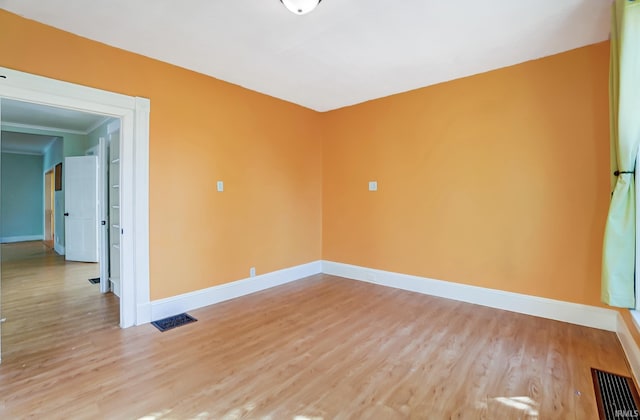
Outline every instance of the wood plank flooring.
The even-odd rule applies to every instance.
[[[19,357],[24,359],[32,354],[43,354],[43,357],[54,348],[66,348],[71,341],[95,330],[100,330],[106,327],[117,328],[119,320],[119,311],[117,298],[111,294],[102,295],[99,291],[99,285],[91,285],[87,279],[99,276],[99,265],[91,263],[65,262],[64,257],[58,255],[42,242],[25,242],[2,245],[1,297],[2,314],[7,320],[2,326],[2,356],[3,362]]]
[[[320,275],[192,312],[200,321],[162,333],[148,325],[122,330],[117,327],[117,299],[110,295],[99,295],[98,286],[89,284],[86,265],[66,264],[59,257],[13,246],[3,246],[2,296],[3,314],[9,319],[3,328],[3,360],[0,369],[0,418],[229,419],[476,419],[598,419],[589,368],[594,367],[629,376],[622,350],[613,333],[324,275]],[[26,264],[24,254],[31,252],[33,260]]]

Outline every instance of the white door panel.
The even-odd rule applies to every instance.
[[[100,290],[103,294],[109,291],[110,287],[108,275],[109,271],[109,246],[108,231],[109,227],[108,218],[108,166],[107,145],[106,138],[100,137],[98,146],[99,184],[98,190],[100,218],[99,231],[100,271]]]
[[[64,187],[65,195],[65,260],[89,262],[98,262],[98,217],[99,213],[98,200],[98,156],[65,157],[65,164],[63,168],[65,183]]]

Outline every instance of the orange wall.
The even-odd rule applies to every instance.
[[[608,116],[607,101],[608,43],[601,43],[546,58],[322,114],[142,56],[116,49],[0,11],[0,65],[44,76],[151,99],[150,180],[151,298],[157,299],[246,277],[252,265],[261,273],[320,259],[324,259],[599,306],[600,249],[608,198]],[[367,192],[368,180],[378,180],[379,192]],[[215,193],[215,180],[225,180],[225,193]]]
[[[151,299],[158,299],[247,277],[251,266],[255,266],[258,274],[317,260],[321,254],[321,143],[316,128],[320,115],[307,109],[180,68],[95,42],[0,11],[0,65],[18,70],[125,94],[151,98],[150,137],[150,265]],[[225,193],[214,192],[216,180],[225,181]]]
[[[601,244],[609,198],[608,65],[608,43],[601,43],[546,58],[357,105],[323,114],[324,145],[323,174],[323,259],[579,303],[600,305]],[[378,180],[379,192],[367,192],[367,181]]]

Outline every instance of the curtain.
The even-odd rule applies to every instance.
[[[636,201],[634,172],[640,143],[640,0],[614,0],[612,13],[610,79],[610,114],[612,165],[612,171],[615,175],[609,212],[606,224],[603,248],[602,281],[602,301],[608,305],[627,308],[635,308],[636,230]]]

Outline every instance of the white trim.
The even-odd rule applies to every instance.
[[[118,279],[115,280],[111,278],[109,278],[110,287],[109,287],[115,295],[119,298],[121,297],[120,286],[120,280]]]
[[[107,135],[111,134],[120,129],[120,120],[115,120],[106,125],[108,126],[106,127]]]
[[[85,150],[85,156],[99,156],[98,151],[98,146],[96,145]]]
[[[396,288],[495,308],[530,315],[611,331],[617,331],[618,326],[617,311],[609,309],[498,290],[397,273],[328,261],[322,261],[322,272],[328,274]]]
[[[47,204],[47,174],[51,172],[52,178],[51,176],[53,184],[50,188],[54,190],[55,183],[55,170],[52,168],[44,171],[42,177],[43,175],[43,196],[42,200],[43,204],[43,215],[42,213],[43,221],[43,241],[47,234],[46,228],[47,222],[46,208]],[[55,192],[56,191],[52,191],[53,207],[52,212],[55,223]],[[52,237],[55,242],[55,224],[54,222]]]
[[[32,241],[43,240],[44,236],[42,235],[24,235],[22,236],[0,237],[0,243],[10,243],[21,242]]]
[[[65,247],[62,245],[58,243],[54,243],[54,251],[59,255],[65,255]]]
[[[637,267],[639,266],[640,258],[640,218],[636,212],[636,227],[635,248],[636,252],[635,259],[635,263],[636,267],[634,279],[635,293],[635,309],[640,311],[640,273]],[[640,183],[636,176],[636,173],[634,173],[634,177],[630,178],[635,182],[636,197],[640,197]],[[640,163],[640,149],[636,152],[637,154],[635,167],[636,169]],[[634,172],[638,172],[635,170],[634,168]],[[636,204],[636,210],[638,207]]]
[[[10,122],[6,122],[2,124],[10,129],[6,131],[10,131],[11,128],[18,129],[32,129],[46,131],[64,133],[80,135],[86,135],[90,132],[86,132],[79,130],[63,129],[54,127],[44,126],[32,124],[26,124]]]
[[[636,383],[640,383],[638,380],[640,379],[640,350],[621,314],[618,312],[618,323],[616,333],[621,344],[625,354]],[[637,322],[636,317],[638,315],[633,313],[637,311],[631,311],[632,316],[635,324]]]
[[[134,292],[136,297],[135,306],[136,312],[138,307],[150,302],[150,287],[149,283],[150,273],[149,250],[149,160],[149,123],[150,103],[148,99],[136,98],[135,103],[136,114],[135,127],[135,135],[136,139],[134,152],[135,160],[135,190],[148,192],[143,195],[137,193],[134,197],[134,216],[135,222],[133,235],[135,239],[133,260],[135,261],[134,274],[137,279]],[[140,321],[136,319],[136,326],[149,321]],[[107,127],[112,130],[115,127]]]
[[[70,134],[83,135],[88,135],[103,124],[112,117],[106,116],[95,123],[86,130],[77,130],[54,127],[45,126],[33,124],[27,124],[11,122],[3,122],[3,127],[10,129],[5,131],[11,131],[11,129],[30,129],[54,132]]]
[[[154,301],[144,305],[138,305],[137,319],[139,324],[148,322],[263,290],[312,275],[322,273],[410,291],[540,317],[609,331],[618,332],[621,327],[618,319],[619,313],[615,310],[527,295],[398,273],[327,261],[317,261],[266,274]]]
[[[1,153],[6,154],[23,155],[40,156],[44,156],[45,153],[34,152],[22,151],[2,150],[1,149]]]
[[[95,123],[87,129],[85,135],[89,135],[91,133],[107,121],[112,117],[110,117],[107,116],[103,118]]]
[[[110,228],[110,224],[108,202],[108,194],[109,190],[108,185],[108,162],[109,158],[108,154],[106,138],[101,136],[98,140],[98,144],[96,147],[96,152],[99,162],[99,210],[100,214],[99,239],[100,243],[99,247],[100,257],[100,293],[106,293],[110,290],[109,275],[109,269],[110,261],[108,232]]]
[[[633,323],[636,329],[640,330],[640,311],[634,310],[630,310],[631,318],[632,316]]]
[[[121,163],[123,179],[121,183],[123,200],[121,204],[123,233],[121,245],[122,257],[120,315],[120,326],[124,328],[137,324],[136,315],[138,306],[148,303],[149,273],[148,261],[149,245],[148,237],[144,238],[136,237],[141,232],[148,232],[148,174],[138,169],[138,165],[148,171],[148,136],[149,100],[106,91],[47,78],[0,67],[0,97],[71,109],[120,118],[122,125]]]
[[[139,306],[137,319],[143,323],[153,321],[181,313],[239,297],[267,289],[304,278],[313,275],[321,273],[321,260],[296,266],[216,286],[163,299],[153,301],[148,305]]]

